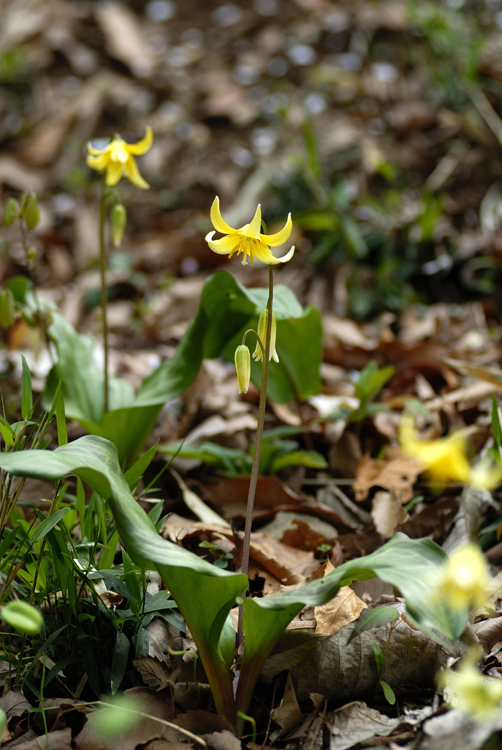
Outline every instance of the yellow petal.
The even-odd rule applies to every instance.
[[[235,234],[229,235],[217,240],[211,240],[215,232],[210,232],[205,238],[211,250],[219,254],[229,254],[237,248],[241,239],[238,235]]]
[[[144,138],[135,144],[127,144],[126,148],[130,154],[135,155],[142,155],[148,151],[151,147],[153,140],[153,133],[151,127],[147,125],[146,129],[146,133]]]
[[[261,205],[259,204],[254,215],[253,219],[250,224],[246,225],[239,230],[238,231],[245,237],[260,240],[261,218]]]
[[[211,221],[216,231],[217,231],[223,234],[230,234],[236,231],[227,224],[223,219],[221,215],[219,204],[219,200],[218,196],[216,196],[211,207],[210,215]]]
[[[287,221],[283,229],[275,234],[269,235],[261,234],[260,237],[261,241],[270,246],[273,247],[279,246],[286,242],[291,234],[292,230],[292,225],[291,214],[289,214]]]
[[[115,139],[112,143],[112,147],[110,151],[110,157],[112,161],[122,162],[122,164],[126,164],[131,157],[126,147],[127,146],[126,142],[121,139]]]
[[[94,155],[92,156],[97,156],[108,153],[111,149],[112,147],[112,143],[108,144],[105,148],[101,149],[97,149],[93,147],[92,146],[90,142],[89,142],[86,147],[89,154]]]
[[[143,178],[140,174],[134,159],[131,155],[125,165],[125,176],[134,184],[138,187],[145,189],[148,189],[150,186]]]
[[[86,161],[87,165],[91,168],[101,172],[107,167],[110,161],[108,154],[102,154],[98,156],[87,156]]]
[[[113,186],[117,184],[120,180],[124,173],[124,165],[119,162],[110,162],[107,167],[106,178],[106,185]]]

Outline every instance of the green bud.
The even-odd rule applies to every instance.
[[[268,317],[268,309],[264,309],[260,314],[257,333],[264,347],[266,346],[267,325]],[[275,313],[272,311],[272,327],[270,343],[269,361],[273,358],[275,362],[279,362],[279,358],[276,349],[276,320]],[[261,361],[263,358],[263,352],[259,343],[257,342],[253,357],[257,361]]]
[[[10,226],[19,218],[20,208],[18,201],[12,198],[9,198],[6,204],[3,215],[3,221],[6,226]]]
[[[43,621],[42,617],[39,611],[25,601],[12,601],[3,607],[1,614],[2,618],[5,622],[19,631],[31,635],[35,635],[39,633],[42,627]]]
[[[249,348],[245,345],[239,345],[235,352],[235,365],[237,374],[239,389],[239,393],[247,393],[249,388],[250,378],[250,353]]]
[[[118,248],[121,245],[123,236],[126,226],[127,216],[125,207],[122,204],[118,203],[113,206],[111,213],[112,234],[114,246]]]
[[[7,329],[13,325],[14,321],[14,300],[12,292],[10,289],[4,289],[0,291],[0,328]]]
[[[24,211],[24,219],[27,229],[31,230],[35,228],[39,222],[40,218],[40,215],[37,196],[35,194],[31,194],[28,198],[26,203],[26,207]]]

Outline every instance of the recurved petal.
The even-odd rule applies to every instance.
[[[243,235],[243,236],[258,240],[260,239],[261,219],[261,205],[259,204],[257,208],[254,216],[250,224],[247,225],[240,230],[239,230]]]
[[[148,151],[151,147],[153,140],[153,133],[151,127],[147,125],[146,129],[146,133],[144,138],[135,144],[127,144],[126,148],[130,154],[137,155],[142,155]]]
[[[112,145],[111,143],[107,145],[104,149],[97,149],[92,146],[90,142],[86,144],[86,146],[88,153],[94,156],[97,156],[108,153],[111,149]]]
[[[215,232],[210,232],[205,238],[211,250],[219,254],[229,254],[236,248],[239,243],[241,238],[236,234],[229,235],[217,240],[211,240]]]
[[[230,234],[236,231],[226,223],[223,219],[221,215],[219,203],[219,198],[220,197],[216,196],[211,207],[210,215],[211,221],[216,231],[217,231],[223,234]]]
[[[253,245],[253,254],[256,259],[264,263],[271,265],[277,264],[281,262],[281,260],[276,258],[268,246],[262,242],[258,242]]]
[[[125,165],[125,175],[132,183],[141,188],[146,189],[150,187],[140,174],[134,159],[131,155]]]
[[[286,255],[279,258],[276,258],[276,262],[283,263],[287,262],[293,257],[295,250],[295,246],[292,246]]]
[[[110,162],[108,154],[102,154],[97,156],[87,156],[86,161],[87,165],[91,168],[101,172],[107,167]]]
[[[107,167],[106,177],[105,181],[107,186],[113,186],[117,184],[120,180],[124,173],[124,165],[119,162],[110,162]]]
[[[289,214],[287,221],[284,228],[278,232],[274,234],[270,235],[260,234],[260,239],[266,244],[273,247],[279,246],[286,242],[291,234],[292,230],[292,225],[291,214]]]

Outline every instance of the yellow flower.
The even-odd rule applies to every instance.
[[[417,459],[434,479],[441,483],[455,481],[464,483],[468,481],[471,469],[470,464],[466,456],[466,437],[459,432],[447,437],[436,440],[423,441],[419,439],[412,419],[405,417],[401,420],[400,429],[400,441],[404,453]]]
[[[230,259],[235,253],[243,254],[243,265],[247,265],[247,256],[250,256],[252,265],[255,258],[268,265],[288,262],[294,254],[294,245],[283,258],[276,258],[269,248],[282,245],[290,236],[292,229],[291,213],[284,228],[276,234],[270,235],[261,234],[261,205],[257,207],[255,215],[251,222],[238,229],[231,228],[222,218],[219,206],[219,198],[215,197],[211,209],[211,221],[217,232],[228,235],[217,240],[213,240],[215,231],[208,233],[205,238],[212,250],[219,254],[228,254]]]
[[[457,671],[447,670],[438,677],[439,686],[446,691],[445,700],[455,708],[473,717],[476,722],[484,722],[492,713],[499,708],[502,697],[502,679],[482,676],[475,664],[478,655],[474,652],[465,657]]]
[[[459,612],[469,609],[479,607],[486,601],[490,594],[491,578],[486,560],[480,549],[475,544],[469,544],[454,551],[439,572],[434,582],[435,586],[434,599],[443,601],[453,610]]]
[[[237,374],[239,390],[239,393],[247,393],[249,388],[250,378],[250,353],[249,348],[245,345],[241,345],[236,348],[235,355],[235,366]]]
[[[466,437],[460,431],[436,440],[420,440],[412,419],[404,416],[400,425],[400,442],[404,453],[417,459],[423,467],[437,483],[444,484],[450,481],[464,483],[479,489],[493,489],[502,482],[502,466],[495,464],[490,460],[482,460],[471,466],[466,455],[467,447]]]
[[[275,313],[272,311],[272,326],[270,344],[269,361],[273,358],[275,362],[279,363],[279,358],[276,349],[276,320]],[[260,314],[257,333],[264,347],[266,344],[267,322],[268,318],[268,309],[264,309]],[[263,352],[259,343],[257,342],[253,357],[257,361],[261,361],[263,358]]]
[[[86,161],[88,166],[100,172],[106,171],[106,185],[113,186],[117,184],[124,175],[134,184],[141,188],[149,188],[149,184],[142,178],[135,162],[134,156],[145,154],[152,146],[153,136],[151,128],[147,126],[145,137],[135,144],[129,144],[119,137],[115,137],[104,149],[95,149],[91,144],[87,144],[88,155]]]

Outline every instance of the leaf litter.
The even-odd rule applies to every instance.
[[[332,398],[332,417],[312,398],[307,419],[305,407],[273,405],[269,415],[274,423],[306,426],[301,447],[312,445],[328,458],[330,472],[285,469],[277,476],[260,477],[252,547],[254,578],[264,593],[308,579],[326,554],[338,563],[377,548],[398,529],[413,537],[430,536],[450,550],[498,518],[490,497],[461,496],[455,487],[444,488],[436,496],[411,461],[396,452],[398,414],[404,404],[424,403],[415,416],[433,437],[467,426],[476,455],[489,435],[491,398],[500,392],[499,302],[496,290],[481,304],[466,280],[477,281],[474,261],[488,259],[499,251],[498,203],[492,185],[499,176],[493,134],[479,113],[487,110],[478,95],[469,114],[474,137],[472,144],[454,107],[431,107],[420,78],[406,80],[414,97],[406,95],[400,57],[402,37],[415,23],[399,5],[356,3],[356,9],[319,2],[276,3],[228,4],[213,9],[168,2],[143,4],[60,4],[60,8],[28,0],[7,3],[3,33],[6,47],[22,45],[28,71],[42,70],[47,82],[38,79],[33,104],[3,124],[0,178],[4,197],[27,188],[39,192],[44,218],[35,240],[40,257],[37,271],[44,295],[58,304],[83,332],[97,332],[98,320],[91,303],[97,275],[89,270],[95,257],[95,198],[88,189],[72,199],[65,175],[78,168],[81,152],[68,146],[125,123],[136,134],[148,118],[156,134],[157,150],[144,161],[147,175],[159,189],[131,206],[133,230],[123,255],[133,271],[110,276],[113,367],[136,383],[174,348],[196,310],[201,284],[217,263],[193,226],[204,221],[209,196],[218,190],[230,204],[229,221],[238,223],[270,181],[264,162],[271,159],[283,183],[293,175],[291,154],[279,147],[291,124],[273,119],[282,95],[293,100],[292,121],[301,96],[317,128],[322,159],[336,161],[352,180],[376,184],[384,161],[407,167],[434,193],[448,185],[444,212],[431,237],[435,253],[419,269],[430,282],[430,298],[442,300],[438,285],[452,304],[413,305],[354,321],[354,299],[371,297],[371,284],[358,283],[336,263],[320,274],[306,266],[281,270],[281,280],[322,310],[324,331],[323,389]],[[301,722],[311,695],[349,704],[334,711],[317,710],[298,742],[325,748],[324,725],[333,750],[399,732],[400,722],[385,705],[378,684],[380,677],[414,706],[424,691],[432,692],[439,647],[402,620],[392,632],[385,672],[377,675],[373,643],[385,650],[390,626],[363,633],[349,643],[348,637],[366,600],[372,607],[381,594],[361,585],[343,589],[335,599],[298,623],[313,623],[321,637],[314,642],[305,626],[304,659],[293,658],[283,695],[269,712],[277,727],[266,741],[278,743]],[[239,563],[239,520],[244,515],[248,478],[226,477],[201,465],[184,469],[182,483],[160,483],[167,511],[174,511],[162,527],[165,536],[198,550],[201,541],[219,545]],[[237,401],[234,373],[208,365],[191,391],[168,408],[156,428],[155,441],[209,437],[224,447],[249,451],[256,391]],[[424,748],[480,747],[502,726],[499,715],[481,728],[451,710],[412,725]],[[349,415],[358,408],[351,375],[373,361],[396,369],[376,399],[383,408],[357,423]],[[66,714],[88,713],[77,706],[64,708],[48,734],[49,747],[100,747],[100,738],[89,739],[91,718],[61,729]],[[22,723],[27,707],[5,692],[8,720],[3,743],[38,748],[37,736]],[[235,749],[236,743],[217,720],[197,709],[186,719],[184,728],[204,735],[208,747]],[[146,720],[122,746],[170,747],[187,739],[173,731],[170,741],[156,739],[159,730]],[[500,646],[497,600],[476,632],[495,654]],[[159,651],[145,669],[161,685],[173,677]],[[425,216],[427,207],[413,188],[401,200],[409,214]],[[312,247],[312,235],[301,225],[297,241],[304,264]],[[500,566],[497,530],[486,533],[487,556]],[[13,354],[26,345],[27,330],[11,331],[7,344]],[[1,259],[2,278],[8,278],[16,261],[16,239],[10,239],[10,257]],[[496,79],[497,54],[487,44],[481,66]],[[144,692],[148,714],[157,715],[158,695]],[[264,272],[256,267],[244,283],[264,286]],[[264,78],[279,84],[277,94],[258,90]],[[289,522],[272,534],[262,524],[280,520]],[[481,233],[474,220],[484,194]],[[387,219],[399,233],[399,221],[389,208]],[[455,226],[464,218],[462,237],[456,245]],[[453,276],[440,269],[451,255]],[[358,206],[361,222],[368,221],[368,207]],[[372,64],[370,51],[388,58]],[[352,104],[361,93],[363,114]],[[199,521],[184,517],[188,505]],[[395,45],[396,54],[385,53],[385,44]]]

